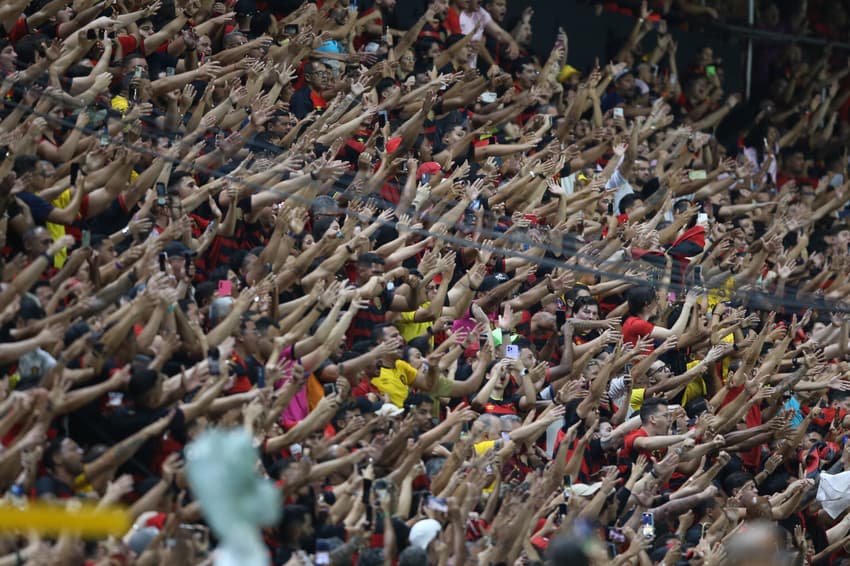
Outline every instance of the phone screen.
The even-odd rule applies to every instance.
[[[507,345],[506,348],[506,357],[510,359],[518,359],[520,354],[519,346],[513,345]]]

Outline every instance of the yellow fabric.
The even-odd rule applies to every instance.
[[[123,96],[117,95],[112,99],[111,103],[111,107],[115,110],[125,113],[129,108],[129,100]]]
[[[707,397],[707,388],[702,376],[699,376],[693,380],[686,386],[682,399],[682,406],[684,406],[693,399],[700,397]],[[686,366],[687,370],[690,370],[701,362],[699,360],[690,361]]]
[[[400,320],[396,325],[403,338],[407,342],[419,336],[426,334],[428,329],[432,326],[433,322],[415,322],[414,318],[416,311],[410,311],[402,312]],[[421,308],[428,308],[430,302],[426,302],[421,305]],[[433,337],[429,340],[433,341]]]
[[[65,226],[50,222],[46,222],[45,227],[50,234],[55,242],[66,235]],[[62,209],[66,207],[72,199],[72,195],[70,189],[66,189],[55,198],[51,203],[54,207]],[[67,258],[67,249],[63,248],[54,255],[54,266],[57,268],[62,268]]]
[[[481,456],[485,454],[491,450],[495,448],[496,441],[490,440],[486,440],[474,444],[474,449],[477,456]],[[486,493],[490,493],[494,491],[495,487],[495,481],[482,490]]]
[[[382,393],[388,394],[391,402],[398,407],[402,409],[409,392],[409,387],[413,384],[418,373],[416,369],[406,362],[402,360],[396,360],[394,368],[381,368],[379,376],[371,379],[371,383]]]
[[[631,409],[635,411],[639,411],[642,405],[644,399],[645,389],[640,387],[640,389],[634,388],[632,392],[630,400],[630,405]]]
[[[720,302],[725,302],[730,300],[734,289],[734,277],[729,277],[723,284],[722,286],[708,290],[708,299],[709,311],[713,310]]]

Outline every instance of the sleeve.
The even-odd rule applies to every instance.
[[[305,90],[299,90],[293,94],[290,100],[290,110],[299,120],[308,115],[313,108],[312,103],[308,96],[305,96]]]
[[[413,384],[416,378],[418,371],[406,362],[399,360],[396,367],[400,372],[401,377],[405,384],[409,386]]]
[[[36,195],[30,193],[22,192],[16,196],[29,207],[32,215],[36,223],[41,224],[45,223],[53,210],[54,206]]]
[[[411,323],[415,322],[414,318],[415,316],[415,312],[417,311],[406,311],[401,313],[401,317],[400,318],[401,322],[407,323]]]
[[[126,55],[131,53],[135,51],[140,47],[138,42],[134,36],[128,34],[126,35],[119,35],[117,38],[122,48],[122,52]]]

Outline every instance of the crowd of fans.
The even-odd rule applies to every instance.
[[[0,4],[0,247],[0,379],[0,486],[9,505],[38,500],[126,505],[136,523],[123,538],[84,539],[71,530],[55,539],[29,529],[0,533],[0,564],[197,564],[214,562],[218,538],[207,527],[184,474],[185,447],[206,429],[244,427],[256,441],[258,473],[276,482],[284,498],[281,522],[263,532],[271,564],[399,565],[528,564],[847,564],[850,559],[850,514],[817,496],[823,474],[839,474],[850,465],[850,310],[842,300],[850,288],[848,121],[841,115],[850,91],[841,86],[850,69],[841,53],[791,45],[763,55],[765,95],[749,101],[725,90],[725,68],[709,47],[683,61],[670,31],[711,14],[711,3],[661,2],[631,6],[635,27],[623,46],[590,69],[573,68],[565,32],[545,54],[532,48],[533,9],[506,22],[508,0],[423,0],[420,19],[409,29],[394,28],[396,0],[234,1],[190,0],[6,0]]]

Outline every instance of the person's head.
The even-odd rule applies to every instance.
[[[831,389],[828,394],[828,399],[831,407],[843,410],[846,412],[850,413],[850,392]]]
[[[669,378],[672,373],[668,365],[660,360],[655,360],[646,373],[647,386],[653,386],[666,379]]]
[[[326,65],[319,61],[310,61],[304,65],[304,76],[305,80],[311,89],[315,91],[323,90],[328,87],[330,76],[330,72]]]
[[[16,65],[18,57],[14,47],[9,40],[5,39],[0,42],[0,70],[8,72],[14,72],[16,69]]]
[[[29,258],[33,259],[46,252],[47,250],[54,242],[53,238],[47,230],[39,225],[29,229],[24,233],[22,238],[24,250]]]
[[[655,397],[649,399],[645,399],[640,410],[640,417],[643,428],[648,432],[654,435],[665,434],[669,428],[669,423],[668,404],[665,398]]]
[[[495,22],[501,24],[503,22],[507,9],[507,0],[485,0],[483,6],[487,11]]]
[[[398,560],[398,566],[428,566],[428,554],[426,550],[413,546],[409,546],[400,553]]]
[[[369,280],[372,276],[381,276],[384,272],[384,258],[377,254],[372,252],[368,252],[358,256],[356,263],[356,271],[358,284],[362,284]]]
[[[405,408],[408,414],[413,415],[414,421],[417,427],[421,430],[429,429],[433,418],[433,399],[428,395],[421,393],[411,393],[405,401]]]
[[[279,533],[281,540],[289,544],[298,547],[303,539],[313,536],[314,529],[313,526],[312,516],[307,508],[301,505],[285,505],[283,511],[279,525]]]
[[[524,58],[516,62],[515,67],[514,74],[517,84],[524,90],[528,90],[535,84],[540,73],[532,59]]]
[[[747,503],[758,495],[755,482],[752,474],[740,471],[729,474],[725,479],[723,483],[723,487],[724,491],[728,497],[738,497],[742,502]]]
[[[644,319],[654,314],[655,308],[657,304],[657,296],[655,291],[652,287],[646,286],[635,286],[626,291],[626,297],[628,304],[629,314],[633,316],[638,316]]]
[[[43,162],[33,155],[21,155],[16,157],[13,166],[13,171],[28,192],[39,192],[47,187],[47,176],[51,168],[47,162]]]
[[[633,72],[629,69],[622,71],[615,79],[614,84],[617,93],[623,96],[629,96],[633,94],[635,89],[635,78]]]
[[[635,183],[637,185],[641,187],[650,181],[653,177],[650,163],[646,158],[639,157],[634,160],[632,171]]]
[[[631,214],[636,209],[641,206],[643,201],[638,194],[630,193],[622,197],[619,203],[619,214]]]
[[[410,75],[414,70],[416,63],[416,59],[415,52],[411,49],[405,50],[399,58],[399,65],[402,72],[404,76]]]
[[[383,102],[395,95],[400,89],[396,81],[389,77],[385,77],[380,79],[375,87],[376,92],[378,96],[378,101]]]
[[[396,5],[396,0],[376,0],[375,6],[380,9],[382,14],[386,16],[391,13],[394,9]]]
[[[598,302],[595,298],[588,296],[581,296],[576,299],[573,305],[573,316],[578,319],[583,320],[599,320],[599,306]]]
[[[68,437],[57,437],[50,441],[45,449],[43,459],[44,467],[52,474],[57,474],[75,477],[83,472],[83,451],[76,441]]]
[[[782,171],[788,175],[793,176],[802,176],[805,168],[805,154],[801,150],[794,148],[790,148],[781,152],[782,162]]]
[[[179,195],[180,199],[186,198],[198,190],[197,182],[190,172],[184,171],[180,171],[172,174],[169,179],[167,190],[169,195]]]

